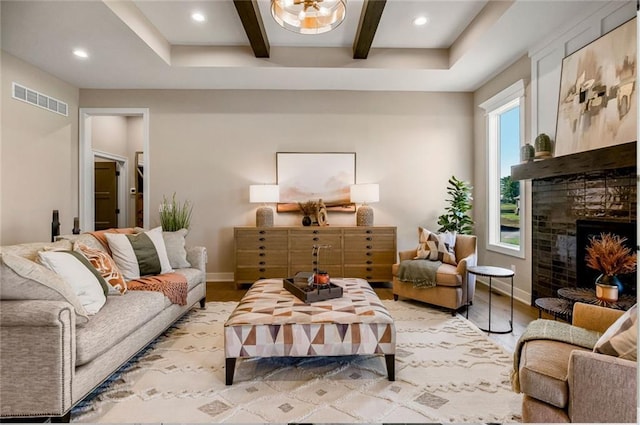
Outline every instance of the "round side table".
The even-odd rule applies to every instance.
[[[514,287],[513,278],[515,273],[511,270],[499,267],[491,266],[471,266],[467,268],[467,273],[478,276],[489,277],[489,308],[488,329],[479,328],[483,331],[488,333],[503,334],[513,333],[513,301]],[[491,317],[492,307],[491,303],[492,285],[492,278],[510,278],[511,288],[510,311],[509,330],[495,331],[491,329]],[[469,293],[468,286],[467,288],[467,298]],[[467,319],[468,317],[468,307],[467,309]]]
[[[561,288],[556,292],[560,298],[567,300],[572,304],[576,302],[580,302],[589,304],[593,304],[601,306],[625,311],[632,307],[637,301],[634,296],[627,294],[622,294],[616,302],[608,302],[600,300],[596,297],[594,288]]]

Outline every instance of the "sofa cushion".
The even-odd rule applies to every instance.
[[[38,261],[47,268],[59,275],[70,285],[89,315],[92,315],[98,312],[106,302],[106,295],[108,292],[108,285],[102,277],[92,265],[79,253],[72,251],[40,251],[38,254]]]
[[[127,281],[134,280],[146,275],[153,275],[169,273],[173,271],[168,258],[162,234],[162,228],[158,227],[151,230],[135,234],[105,233],[113,258]]]
[[[567,381],[569,362],[572,351],[577,350],[589,351],[591,350],[562,342],[547,340],[534,340],[524,343],[520,357],[519,376],[521,392],[529,396],[562,409],[567,406],[569,393]]]
[[[637,336],[638,332],[637,313],[637,304],[628,310],[610,326],[597,342],[594,348],[595,352],[601,353],[635,361],[637,360]]]
[[[123,294],[127,291],[127,285],[123,275],[110,255],[103,250],[92,248],[79,241],[74,243],[74,250],[80,252],[100,274],[110,286],[110,287],[115,289],[118,293]]]
[[[187,253],[185,247],[185,238],[188,232],[188,229],[180,229],[180,230],[172,232],[163,231],[163,237],[170,265],[173,269],[188,268],[192,266],[187,260]]]
[[[109,297],[106,303],[98,313],[94,315],[89,323],[77,331],[76,338],[76,367],[85,364],[108,350],[161,312],[164,307],[164,296],[161,292],[147,291],[129,291],[126,295],[115,297]]]
[[[0,274],[2,281],[0,288],[0,299],[7,300],[44,300],[65,301],[73,306],[76,316],[76,324],[82,327],[88,320],[88,313],[70,285],[60,276],[43,266],[21,256],[3,252],[0,256]]]
[[[421,227],[418,228],[419,238],[419,242],[415,259],[421,259],[436,260],[453,265],[457,265],[454,251],[455,237],[455,233],[447,232],[442,234],[438,234]]]

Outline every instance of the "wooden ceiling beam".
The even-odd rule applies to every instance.
[[[233,0],[237,11],[251,46],[256,58],[269,58],[270,52],[270,47],[258,7],[257,0]]]
[[[368,56],[379,23],[387,0],[364,0],[363,7],[353,47],[353,59],[366,59]]]

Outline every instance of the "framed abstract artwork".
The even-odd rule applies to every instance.
[[[292,152],[277,152],[276,157],[277,183],[280,189],[280,202],[277,206],[277,212],[300,212],[298,202],[303,203],[310,200],[317,201],[321,198],[328,211],[352,213],[356,211],[355,204],[350,202],[350,186],[355,183],[356,152],[338,152],[316,153]]]
[[[634,18],[563,59],[562,66],[557,118],[555,155],[559,156],[621,144],[637,140],[636,64],[637,58],[637,38],[636,19]]]

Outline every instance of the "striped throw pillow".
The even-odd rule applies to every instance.
[[[439,261],[456,266],[457,264],[454,251],[455,237],[455,233],[447,232],[440,234],[432,232],[424,228],[420,227],[418,228],[419,238],[419,244],[417,248],[417,256],[413,259],[426,259],[435,261]]]
[[[125,279],[128,281],[140,278],[142,276],[162,274],[166,273],[173,272],[168,257],[162,233],[161,226],[150,230],[135,234],[127,234],[105,233],[112,256]]]
[[[637,339],[638,333],[637,310],[637,303],[627,311],[610,326],[597,342],[593,351],[600,353],[618,357],[624,359],[637,361]]]

